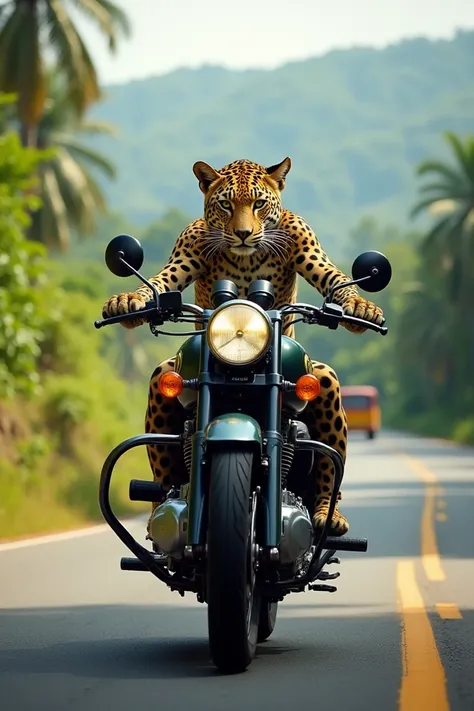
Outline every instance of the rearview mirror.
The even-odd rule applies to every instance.
[[[114,275],[121,277],[127,277],[132,275],[141,268],[144,258],[143,248],[138,240],[130,235],[126,234],[121,234],[112,239],[107,246],[105,253],[105,261],[108,268]],[[130,269],[129,264],[135,272]]]
[[[377,251],[367,251],[360,254],[353,263],[352,268],[352,276],[353,280],[358,282],[358,286],[368,292],[378,292],[384,290],[391,280],[392,272],[391,264],[388,259],[381,253]]]

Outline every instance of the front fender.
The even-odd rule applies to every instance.
[[[230,413],[223,416],[216,417],[210,422],[205,431],[204,436],[206,449],[233,446],[242,446],[249,445],[261,455],[262,449],[262,432],[260,426],[256,420],[250,416],[239,413]]]

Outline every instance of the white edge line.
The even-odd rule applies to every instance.
[[[40,545],[82,538],[87,536],[100,534],[108,531],[113,532],[107,523],[84,528],[55,534],[50,534],[33,538],[4,543],[0,543],[0,553]],[[122,521],[123,525],[137,523],[144,518],[140,516]]]

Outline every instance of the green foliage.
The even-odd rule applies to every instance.
[[[108,289],[134,288],[136,284],[135,278],[119,279],[111,274],[105,266],[104,256],[106,247],[109,241],[118,234],[126,233],[131,234],[140,240],[144,250],[144,262],[142,270],[145,276],[152,276],[165,264],[169,257],[173,246],[180,233],[193,218],[176,208],[170,208],[144,228],[133,225],[128,217],[120,212],[114,210],[98,216],[96,229],[89,242],[73,241],[67,253],[55,255],[54,263],[58,265],[57,271],[63,275],[63,279],[73,279],[78,283],[82,280],[82,288],[89,287],[95,283],[101,290],[105,300],[108,296]],[[92,274],[94,270],[95,279],[89,278],[88,274]]]
[[[69,253],[60,256],[53,264],[56,283],[61,283],[76,299],[80,293],[89,295],[95,299],[95,313],[90,315],[92,320],[100,318],[102,304],[114,293],[135,289],[139,282],[133,277],[119,279],[108,271],[104,262],[104,254],[107,243],[116,235],[124,232],[134,234],[141,242],[146,256],[141,272],[146,276],[154,276],[168,259],[175,240],[191,218],[177,209],[170,209],[160,218],[143,230],[135,230],[121,214],[111,214],[100,219],[97,232],[90,245],[74,243]],[[147,378],[157,364],[174,353],[178,348],[178,339],[163,338],[159,339],[153,338],[147,327],[131,331],[119,327],[104,329],[94,335],[119,375],[132,383]],[[189,298],[193,299],[193,291],[191,287]],[[174,330],[183,330],[182,325]]]
[[[426,211],[435,219],[433,225],[424,238],[422,247],[424,256],[429,260],[431,269],[447,281],[449,295],[461,306],[468,293],[472,292],[472,274],[474,267],[474,136],[460,137],[448,131],[444,136],[452,154],[449,164],[440,160],[428,160],[420,164],[416,173],[422,177],[430,176],[433,180],[420,186],[420,199],[411,212],[413,216]]]
[[[5,492],[0,509],[0,537],[15,532],[33,532],[63,525],[68,526],[99,517],[97,498],[98,476],[107,453],[121,440],[143,430],[143,413],[146,406],[146,380],[136,388],[118,375],[110,357],[116,348],[113,332],[97,332],[92,323],[99,316],[95,274],[84,274],[75,284],[66,272],[63,282],[54,265],[46,261],[47,286],[39,287],[43,299],[52,298],[54,307],[43,314],[41,336],[34,351],[29,353],[29,363],[37,384],[35,398],[25,401],[19,397],[19,386],[29,374],[17,363],[14,370],[10,367],[9,376],[15,383],[17,397],[12,401],[11,408],[19,407],[23,433],[10,442],[15,453],[7,460],[0,456],[0,493]],[[114,493],[115,502],[122,513],[137,509],[128,503],[126,492],[130,476],[145,477],[148,465],[145,452],[136,451],[126,458],[126,462],[118,467],[118,487]],[[24,495],[18,489],[18,481],[35,484],[36,498],[41,502],[41,509],[32,509]],[[44,516],[44,509],[51,511],[51,520]],[[88,278],[91,283],[82,291],[81,284],[87,284]]]
[[[19,443],[17,448],[18,452],[17,470],[23,483],[30,485],[33,484],[37,486],[40,482],[45,463],[47,456],[51,454],[51,442],[43,435],[32,435],[29,439]]]
[[[354,335],[341,328],[334,332],[316,329],[311,334],[309,326],[297,326],[297,336],[306,346],[314,358],[330,364],[337,372],[342,384],[372,384],[379,389],[385,426],[390,426],[424,435],[452,438],[463,443],[474,443],[474,432],[472,416],[474,399],[471,374],[474,351],[469,349],[474,339],[474,324],[471,318],[461,316],[470,310],[472,301],[465,304],[453,300],[448,273],[441,272],[435,259],[427,260],[421,249],[427,237],[422,233],[411,233],[391,227],[381,227],[372,217],[362,219],[352,232],[348,253],[352,258],[365,249],[377,249],[385,253],[392,263],[393,275],[390,285],[381,294],[365,295],[383,308],[390,334],[383,338],[369,331],[362,335]],[[300,285],[300,297],[306,301],[315,301],[315,291],[305,283]],[[349,274],[350,263],[338,264]],[[447,241],[456,235],[446,235]]]
[[[30,224],[30,213],[41,205],[32,192],[34,185],[32,175],[39,165],[50,154],[22,148],[17,134],[8,132],[0,136],[0,396],[12,396],[16,393],[32,393],[38,380],[35,364],[43,334],[43,328],[46,318],[44,297],[45,289],[45,250],[40,246],[24,241],[23,232]]]
[[[419,379],[428,391],[431,384],[431,396],[422,400],[422,405],[430,405],[459,424],[460,437],[464,439],[470,431],[466,421],[470,420],[474,405],[474,386],[471,375],[474,361],[474,323],[472,318],[474,254],[474,136],[461,137],[448,132],[445,137],[451,151],[449,163],[439,159],[424,161],[416,171],[422,178],[430,174],[435,182],[420,185],[420,199],[412,212],[428,211],[434,224],[424,237],[421,246],[424,268],[418,275],[418,285],[411,292],[407,314],[410,320],[407,330],[409,347],[415,362],[420,360],[421,352],[424,367]],[[419,321],[419,328],[414,328],[415,320]]]
[[[474,418],[470,417],[469,419],[466,419],[456,424],[453,430],[452,435],[453,439],[458,442],[462,444],[474,444]]]
[[[361,335],[352,334],[342,327],[335,331],[301,325],[297,327],[297,336],[315,359],[328,363],[335,369],[342,384],[371,384],[379,388],[385,419],[389,421],[394,417],[400,405],[400,399],[397,367],[399,330],[406,303],[406,290],[414,275],[418,261],[416,246],[420,239],[420,235],[407,233],[390,226],[380,226],[372,217],[365,217],[351,231],[346,261],[337,262],[339,267],[350,275],[351,262],[360,252],[370,249],[382,251],[392,263],[393,275],[389,286],[382,292],[370,295],[360,290],[366,297],[375,301],[383,310],[390,333],[385,338],[369,330]],[[306,282],[300,282],[299,291],[301,300],[316,303],[322,299]]]
[[[0,134],[2,134],[13,127],[16,115],[16,111],[15,104],[17,99],[17,95],[13,93],[8,94],[0,92]]]
[[[41,205],[35,194],[37,184],[32,176],[42,161],[51,159],[51,152],[23,148],[18,135],[10,130],[0,136],[0,404],[2,408],[0,429],[0,536],[47,530],[53,526],[72,525],[98,516],[97,497],[97,478],[106,453],[122,439],[143,429],[143,413],[145,398],[119,378],[110,361],[115,342],[110,333],[101,338],[92,325],[99,315],[103,272],[98,265],[81,274],[74,263],[62,274],[59,264],[48,260],[44,246],[25,240],[25,232],[31,224],[31,213]],[[136,452],[128,458],[126,476],[115,495],[120,511],[127,511],[125,487],[132,471],[142,477],[146,454]],[[36,506],[32,505],[24,489],[25,483],[34,488]]]
[[[39,191],[42,202],[41,208],[35,213],[29,234],[29,238],[47,245],[52,250],[67,250],[70,245],[72,232],[80,239],[91,235],[95,231],[97,214],[106,212],[106,199],[94,175],[100,172],[109,179],[115,177],[115,169],[112,163],[97,151],[92,150],[84,141],[84,137],[99,134],[113,135],[113,128],[107,124],[78,117],[68,100],[67,87],[52,73],[49,83],[49,98],[37,128],[37,142],[40,147],[55,147],[54,156],[39,167]]]

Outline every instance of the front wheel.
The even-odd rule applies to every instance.
[[[251,494],[252,453],[243,451],[212,453],[209,493],[207,571],[208,628],[211,658],[220,671],[230,673],[243,672],[253,659],[256,650],[260,611],[260,602],[255,580],[257,562],[256,557],[255,523],[256,515],[256,496]]]

